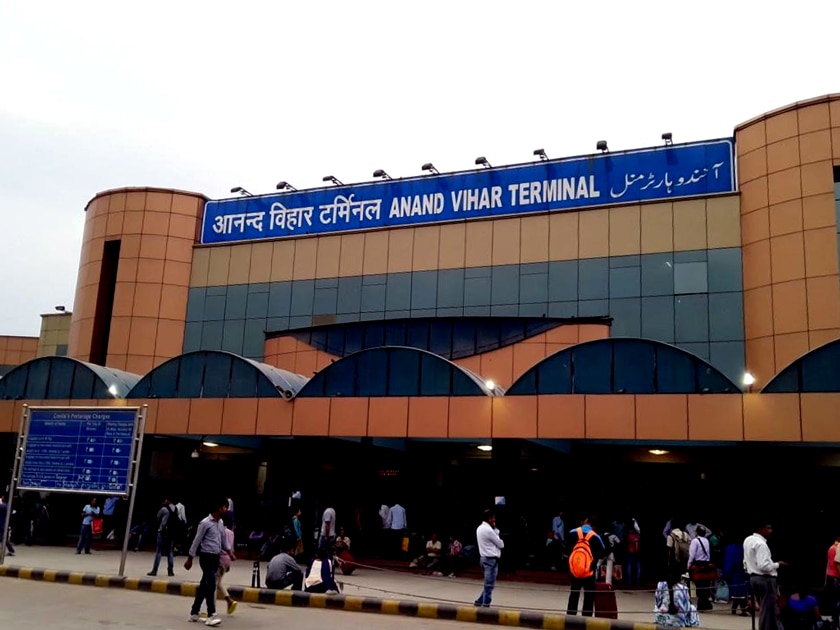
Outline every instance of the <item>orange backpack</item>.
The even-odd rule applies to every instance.
[[[590,545],[590,540],[596,533],[591,530],[584,535],[582,528],[577,528],[575,531],[577,535],[577,540],[569,557],[569,565],[572,576],[579,579],[590,578],[594,573],[593,567],[594,557]]]

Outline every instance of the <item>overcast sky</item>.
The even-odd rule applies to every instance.
[[[257,194],[271,191],[280,179],[302,188],[319,186],[324,175],[333,174],[346,183],[370,180],[374,169],[383,168],[396,177],[420,174],[420,165],[431,160],[442,171],[470,169],[480,154],[496,166],[530,160],[534,149],[543,147],[551,158],[593,152],[597,140],[606,138],[612,151],[659,144],[662,131],[671,131],[676,142],[729,136],[739,122],[794,101],[839,91],[837,34],[840,27],[840,3],[801,0],[775,12],[767,2],[625,2],[396,1],[286,2],[26,2],[0,0],[0,263],[0,334],[38,335],[40,315],[60,303],[72,308],[86,201],[99,191],[122,186],[163,186],[199,191],[217,199],[238,184]]]

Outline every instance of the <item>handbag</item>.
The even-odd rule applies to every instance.
[[[714,581],[718,579],[717,567],[711,562],[698,561],[691,565],[689,569],[691,580],[695,582],[704,581]]]
[[[103,519],[100,517],[93,517],[91,523],[91,531],[92,535],[101,535],[103,532]]]
[[[322,583],[321,568],[322,570],[322,562],[319,558],[312,562],[309,573],[304,581],[305,586],[307,589]]]

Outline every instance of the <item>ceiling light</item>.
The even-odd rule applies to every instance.
[[[488,390],[492,391],[495,390],[496,386],[495,382],[492,380],[488,380],[485,382],[485,386]]]
[[[491,452],[493,449],[492,445],[486,444],[481,444],[477,446],[477,449],[483,452]]]
[[[203,441],[202,444],[203,446],[212,448],[220,446],[219,445],[219,444],[214,442],[208,441]]]
[[[669,453],[669,451],[660,449],[651,449],[650,448],[649,453],[656,456],[660,456],[665,455]]]

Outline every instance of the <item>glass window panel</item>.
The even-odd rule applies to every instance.
[[[364,341],[364,329],[362,325],[348,325],[345,330],[344,351],[342,356],[346,356],[362,349]]]
[[[362,277],[353,277],[351,278],[340,278],[338,282],[337,303],[337,313],[359,313],[361,308],[362,281]]]
[[[73,385],[71,393],[71,398],[76,399],[84,399],[105,398],[106,394],[97,397],[96,392],[98,379],[92,371],[81,366],[77,366],[74,374]]]
[[[49,362],[50,366],[46,399],[51,400],[70,398],[74,372],[75,368],[87,369],[71,361],[54,360]]]
[[[248,285],[234,285],[228,287],[225,314],[225,319],[244,319],[246,315]]]
[[[49,362],[41,360],[30,363],[29,373],[26,386],[25,397],[31,399],[45,399],[46,395],[49,376]]]
[[[836,392],[840,390],[837,373],[837,366],[840,361],[840,346],[832,345],[821,349],[803,358],[800,363],[801,377],[801,391],[808,392]]]
[[[519,265],[506,265],[504,266],[497,266],[492,268],[491,283],[491,305],[507,305],[518,304],[519,300]]]
[[[338,356],[343,356],[344,352],[344,343],[347,327],[343,326],[332,326],[326,329],[327,335],[325,350],[329,353]]]
[[[631,393],[642,394],[655,393],[655,368],[656,364],[654,344],[643,342],[630,341],[626,342],[616,342],[613,346],[613,359],[614,373],[613,390],[617,393]]]
[[[327,346],[327,342],[328,330],[325,328],[318,328],[306,333],[309,337],[309,340],[301,339],[306,343],[307,343],[314,348],[321,350],[325,350]]]
[[[669,343],[674,343],[674,298],[670,296],[661,296],[659,297],[648,297],[642,298],[641,307],[641,315],[642,337],[648,339]]]
[[[503,320],[499,321],[499,340],[500,346],[506,346],[520,341],[525,338],[526,328],[526,322],[518,319],[511,319],[509,320]]]
[[[591,259],[579,261],[579,276],[578,283],[580,300],[589,300],[604,299],[608,297],[609,293],[609,262],[607,258]]]
[[[657,393],[693,393],[697,392],[695,368],[695,359],[670,347],[658,346],[656,354],[656,373]]]
[[[491,298],[491,279],[488,277],[482,277],[478,278],[466,278],[464,282],[464,306],[489,306]]]
[[[459,369],[452,368],[452,384],[451,395],[456,396],[470,396],[483,395],[483,391],[475,381]]]
[[[306,384],[299,394],[300,397],[323,397],[325,394],[325,385],[328,379],[330,379],[332,370],[323,370],[312,377]]]
[[[647,296],[669,296],[674,294],[673,259],[673,254],[648,254],[641,257],[641,267],[642,295]]]
[[[495,349],[499,347],[500,332],[500,324],[499,320],[491,319],[487,319],[476,322],[476,352],[479,353]]]
[[[697,362],[698,386],[700,393],[732,393],[738,391],[728,381],[725,377],[713,368],[703,363]]]
[[[268,317],[288,317],[290,312],[291,294],[291,282],[275,282],[270,284],[269,292],[268,313]]]
[[[405,346],[406,323],[402,321],[397,322],[388,322],[385,326],[385,345],[392,346]]]
[[[12,370],[2,379],[0,379],[0,389],[6,399],[18,399],[23,397],[25,393],[25,385],[28,379],[28,374],[30,365],[28,364],[18,369]]]
[[[548,287],[549,295],[548,300],[557,302],[576,301],[578,298],[578,261],[559,261],[549,263],[549,270]]]
[[[420,354],[414,351],[392,349],[389,356],[387,393],[391,396],[417,396],[420,389]]]
[[[412,295],[411,296],[411,309],[423,309],[430,308],[434,309],[437,305],[437,271],[419,271],[413,273],[411,284]]]
[[[240,360],[236,360],[232,362],[229,392],[229,397],[244,397],[251,398],[256,395],[257,385],[257,377],[261,376],[256,368],[248,363]]]
[[[463,357],[470,356],[476,353],[476,323],[471,320],[455,320],[452,324],[452,357]]]
[[[420,395],[425,396],[446,396],[450,395],[452,384],[452,376],[453,370],[452,365],[441,361],[437,358],[424,353],[421,357]]]
[[[430,324],[430,351],[444,357],[454,357],[452,350],[452,323],[449,321],[432,321]]]
[[[165,363],[153,370],[149,377],[150,383],[149,394],[159,398],[172,398],[177,397],[178,373],[179,367],[181,362],[176,359]]]
[[[177,396],[180,398],[198,398],[202,396],[202,384],[204,377],[205,362],[208,354],[203,352],[185,355],[180,358],[180,366],[178,379]]]
[[[610,342],[596,342],[579,346],[572,350],[573,374],[573,381],[574,393],[597,394],[612,392],[611,371],[611,365],[612,355]]]
[[[462,307],[464,303],[464,269],[454,269],[452,270],[440,270],[438,279],[437,290],[437,306],[441,308]]]
[[[323,377],[323,383],[318,390],[318,395],[335,396],[356,396],[356,374],[358,366],[358,358],[352,358],[350,359],[332,364],[322,371]]]
[[[385,345],[385,329],[383,324],[378,322],[372,322],[364,326],[364,342],[363,346],[365,349],[377,347]]]
[[[268,378],[258,374],[257,377],[257,397],[276,397],[280,395],[276,387]]]
[[[640,280],[641,276],[641,272],[640,267],[624,267],[618,268],[610,269],[609,274],[610,279],[609,284],[609,290],[610,298],[636,298],[640,296],[641,292]]]
[[[609,312],[613,319],[613,323],[610,332],[611,337],[641,337],[641,300],[638,298],[610,299]]]
[[[150,389],[151,379],[151,375],[145,375],[130,391],[129,398],[148,398]],[[78,378],[78,374],[76,379],[74,379],[73,394],[74,392],[73,398],[77,398],[76,394],[75,396]],[[78,398],[83,398],[82,396],[78,396]]]
[[[562,351],[553,355],[537,367],[535,386],[538,394],[567,394],[572,393],[572,351]]]
[[[506,393],[506,395],[537,395],[536,382],[537,369],[531,369],[518,379]]]
[[[292,282],[290,316],[304,316],[312,314],[314,295],[314,280],[296,280]]]
[[[407,346],[427,351],[429,342],[428,336],[429,334],[429,324],[425,321],[419,321],[415,320],[408,323],[406,337],[406,344]]]
[[[387,364],[387,349],[375,349],[370,351],[359,354],[357,359],[356,390],[358,396],[386,396]]]
[[[708,291],[707,262],[684,262],[682,263],[674,263],[674,288],[675,294],[681,294],[704,293]]]
[[[742,265],[740,248],[727,248],[723,249],[708,250],[708,280],[710,293],[723,292],[740,292],[742,288]]]
[[[795,364],[790,366],[773,379],[773,380],[764,391],[766,393],[793,393],[801,391],[800,386],[798,365]]]
[[[389,311],[410,310],[411,306],[411,273],[396,273],[394,274],[388,274],[387,282],[386,303],[385,310]]]
[[[693,343],[707,342],[709,336],[708,313],[708,295],[682,295],[675,298],[675,338],[678,343]]]
[[[208,354],[206,357],[206,366],[202,391],[202,398],[226,398],[229,394],[232,360],[231,356],[224,354]]]
[[[745,364],[745,345],[743,341],[736,341],[734,342],[726,342],[710,343],[710,363],[732,381],[737,385],[741,384],[746,369]]]

